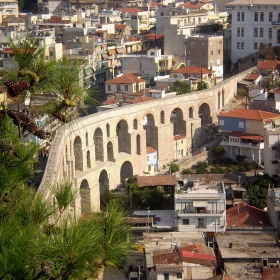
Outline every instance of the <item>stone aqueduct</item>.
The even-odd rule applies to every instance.
[[[222,82],[213,88],[198,92],[127,106],[87,116],[63,127],[58,131],[51,148],[45,172],[38,191],[46,198],[50,196],[49,185],[66,180],[71,180],[79,192],[79,196],[73,205],[72,211],[79,215],[90,208],[99,209],[100,205],[100,195],[107,189],[114,189],[122,183],[129,177],[135,174],[142,174],[146,169],[146,147],[150,146],[158,150],[158,157],[161,167],[174,159],[174,145],[173,136],[177,134],[185,135],[187,140],[187,148],[191,147],[192,138],[194,145],[199,145],[201,126],[216,121],[221,108],[236,94],[237,82],[247,75],[248,70]]]

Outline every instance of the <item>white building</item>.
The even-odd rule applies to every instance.
[[[270,129],[266,130],[264,137],[264,171],[271,176],[276,178],[279,177],[280,173],[280,130],[279,128],[277,129]]]
[[[158,172],[159,170],[158,165],[157,150],[151,147],[147,147],[146,149],[147,155],[147,170],[148,174],[154,174]]]
[[[12,0],[7,0],[9,1],[4,0],[2,2],[1,0],[0,11],[1,17],[4,16],[12,15],[18,17],[19,13],[18,6],[18,1]]]
[[[178,231],[185,232],[224,232],[226,225],[226,195],[223,182],[215,186],[200,185],[200,181],[189,181],[184,189],[175,194],[175,203],[176,227]]]
[[[238,59],[246,56],[252,53],[258,52],[259,47],[263,44],[267,44],[273,46],[280,46],[280,0],[236,0],[225,5],[232,8],[232,36],[231,57],[232,63],[235,63]]]

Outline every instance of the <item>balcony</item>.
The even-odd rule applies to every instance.
[[[280,25],[280,21],[276,21],[278,22],[271,22],[272,25]]]
[[[195,225],[177,225],[177,230],[181,232],[216,232],[224,232],[225,230],[225,229],[224,225],[215,225],[217,226],[210,224],[212,225],[204,225],[199,224]],[[205,227],[202,227],[203,226]]]
[[[260,149],[264,149],[264,143],[262,142],[257,143],[249,142],[234,142],[227,140],[223,139],[225,140],[222,140],[221,144],[225,146],[231,146],[240,147],[255,149],[259,150]]]
[[[206,193],[200,193],[194,192],[195,190],[192,192],[187,192],[180,194],[175,194],[176,201],[177,200],[182,200],[194,198],[201,199],[220,199],[224,198],[224,193],[210,193],[204,192]]]
[[[177,216],[180,217],[184,218],[185,217],[194,217],[198,216],[202,217],[203,216],[208,217],[206,216],[217,217],[222,216],[225,211],[206,210],[193,210],[195,211],[187,210],[177,210]]]

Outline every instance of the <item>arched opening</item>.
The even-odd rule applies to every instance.
[[[88,132],[86,132],[85,136],[86,142],[86,146],[88,146]]]
[[[218,93],[218,109],[220,109],[220,90]]]
[[[137,130],[138,128],[138,123],[137,119],[134,119],[133,124],[134,129]]]
[[[110,140],[107,144],[107,160],[110,161],[114,161],[113,145],[111,141]]]
[[[224,96],[224,89],[222,89],[222,104],[223,108],[225,104],[224,99],[225,101]]]
[[[141,146],[140,139],[140,135],[138,134],[136,138],[136,147],[137,151],[136,149],[137,155],[141,155]]]
[[[87,154],[87,168],[91,168],[91,161],[90,156],[90,152],[88,149]]]
[[[119,153],[122,152],[130,154],[131,152],[131,137],[129,133],[128,132],[128,125],[126,121],[125,120],[121,120],[117,125],[117,129],[118,141],[118,151]]]
[[[83,159],[82,146],[82,142],[80,137],[78,136],[77,135],[74,141],[74,149],[75,165],[75,170],[78,170],[83,171]]]
[[[164,111],[161,111],[160,116],[160,120],[161,124],[165,124],[165,115]]]
[[[210,108],[208,104],[207,103],[203,103],[199,108],[199,113],[198,111],[199,116],[201,119],[201,125],[205,125],[210,124],[212,123],[212,119],[210,111]]]
[[[99,128],[97,128],[94,133],[94,137],[95,153],[95,160],[103,162],[104,160],[103,142],[103,134],[101,129]]]
[[[85,178],[81,183],[80,185],[80,189],[81,205],[81,212],[82,214],[89,213],[91,208],[90,190],[88,182]]]
[[[106,133],[107,137],[110,137],[110,126],[108,123],[106,126]]]
[[[174,135],[181,135],[186,136],[186,123],[183,118],[183,113],[181,109],[179,108],[177,108],[173,110],[170,116],[170,121],[173,125],[173,131]]]
[[[106,206],[107,201],[106,203],[102,198],[109,189],[109,179],[108,174],[106,170],[102,170],[99,177],[99,186],[100,202],[100,207],[102,207]],[[102,205],[102,200],[103,202],[104,205]]]
[[[193,108],[191,106],[189,109],[189,118],[193,118]]]
[[[157,150],[158,150],[158,129],[155,125],[155,123],[154,116],[151,114],[147,114],[144,118],[143,123],[143,127],[146,132],[146,147],[152,147]]]
[[[127,161],[123,163],[121,167],[120,174],[120,178],[122,186],[123,187],[125,187],[126,180],[131,177],[133,176],[133,167],[131,163],[132,162]]]

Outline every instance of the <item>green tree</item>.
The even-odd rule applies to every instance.
[[[181,81],[177,80],[173,85],[173,86],[170,87],[170,91],[172,92],[173,91],[177,92],[177,95],[179,95],[191,92],[191,88],[189,82],[185,81]]]
[[[224,147],[220,145],[218,145],[214,147],[213,150],[214,154],[218,157],[220,157],[224,155],[226,153]]]
[[[208,84],[203,81],[202,82],[200,81],[198,82],[197,83],[197,91],[203,90],[208,88]]]
[[[247,187],[250,203],[252,205],[259,208],[264,209],[266,206],[266,199],[269,186],[274,186],[274,179],[272,178],[267,174],[265,174],[257,179],[254,183],[247,183]]]
[[[172,174],[173,174],[180,171],[180,167],[179,164],[178,164],[174,162],[172,162],[170,166],[169,164],[169,166],[171,173]]]

